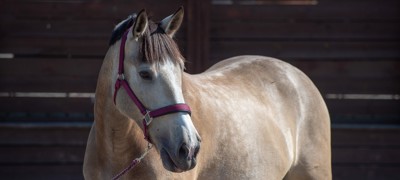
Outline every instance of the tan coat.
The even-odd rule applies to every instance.
[[[280,60],[259,56],[238,56],[220,62],[202,74],[192,75],[181,72],[179,65],[171,65],[167,68],[168,63],[160,64],[158,79],[165,80],[163,91],[156,94],[170,94],[188,104],[192,110],[191,120],[187,115],[185,122],[189,120],[188,136],[201,135],[201,148],[197,157],[197,164],[193,169],[180,173],[176,173],[166,170],[163,165],[164,158],[160,158],[160,141],[156,136],[182,115],[170,115],[154,120],[150,134],[157,142],[155,146],[139,165],[125,175],[121,179],[269,179],[273,180],[284,179],[290,180],[313,179],[320,180],[331,179],[331,162],[330,123],[328,111],[322,97],[309,78],[296,68]],[[114,85],[118,67],[119,41],[115,45],[111,46],[105,58],[99,77],[96,91],[95,118],[88,140],[83,169],[85,179],[110,179],[121,171],[134,159],[140,156],[146,147],[140,122],[140,115],[124,91],[119,92],[116,106],[113,102]],[[155,95],[150,88],[144,92],[139,89],[146,85],[136,84],[132,79],[136,78],[136,69],[140,66],[128,63],[125,69],[133,69],[127,72],[132,87],[147,104],[159,103],[157,99],[148,99]],[[129,49],[135,49],[135,40],[126,44]],[[174,142],[174,139],[163,136],[164,140]],[[135,57],[128,53],[126,57]]]

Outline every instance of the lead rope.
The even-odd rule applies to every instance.
[[[124,169],[119,173],[112,178],[112,180],[117,180],[127,173],[129,171],[139,164],[144,157],[146,156],[153,146],[151,143],[148,133],[148,125],[151,121],[152,119],[149,115],[150,111],[148,111],[144,117],[143,121],[144,131],[144,139],[147,140],[148,144],[146,149],[144,153],[139,157],[135,159]]]
[[[126,173],[132,169],[141,162],[141,161],[148,153],[152,147],[153,147],[151,143],[148,143],[148,145],[144,153],[139,157],[135,159],[131,162],[129,166],[124,169],[118,174],[113,177],[112,180],[117,180],[122,176],[126,174]]]

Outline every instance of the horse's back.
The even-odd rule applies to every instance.
[[[251,131],[255,136],[274,136],[263,139],[269,139],[268,143],[274,142],[277,148],[273,149],[274,144],[265,144],[265,150],[271,152],[275,151],[288,152],[281,154],[281,159],[285,159],[291,164],[287,173],[284,179],[330,179],[331,175],[330,144],[330,124],[329,115],[325,104],[318,90],[309,78],[302,72],[293,66],[280,60],[268,57],[258,56],[238,56],[219,62],[200,75],[212,80],[210,83],[216,84],[216,88],[219,86],[229,86],[223,84],[230,83],[229,87],[233,87],[231,92],[227,92],[229,98],[236,98],[239,105],[234,106],[230,111],[243,113],[245,111],[252,112],[253,117],[244,116],[244,118],[248,118],[246,126],[240,129],[244,131]],[[254,103],[251,108],[243,111],[239,110],[241,103],[243,108],[248,108],[249,104],[245,103],[249,99]],[[255,124],[259,130],[252,128],[251,123],[265,123],[263,124]],[[259,119],[263,119],[258,122],[253,119]],[[262,143],[254,141],[255,142],[262,146]],[[259,109],[257,112],[251,109]],[[264,132],[270,132],[268,135]]]

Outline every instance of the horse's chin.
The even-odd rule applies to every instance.
[[[160,154],[164,168],[169,171],[178,173],[183,172],[189,170],[191,169],[185,169],[187,170],[179,168],[175,162],[173,160],[169,154],[165,149],[162,149],[160,152]]]

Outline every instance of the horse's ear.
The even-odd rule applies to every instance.
[[[183,20],[184,12],[184,11],[183,7],[180,7],[175,13],[165,18],[160,22],[160,26],[164,31],[165,33],[171,37],[173,37],[176,32],[179,28]]]
[[[145,9],[144,9],[140,11],[136,18],[136,20],[133,26],[132,31],[133,38],[137,39],[144,34],[145,31],[148,25],[148,17]]]

